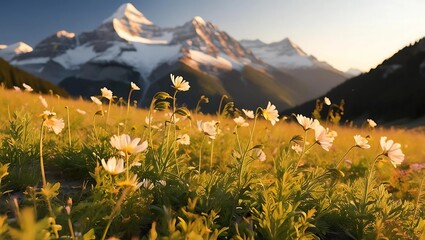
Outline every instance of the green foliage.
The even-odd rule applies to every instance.
[[[26,186],[32,186],[36,184],[39,178],[38,152],[37,143],[31,135],[32,133],[32,118],[30,115],[23,113],[14,113],[9,121],[9,126],[4,132],[0,148],[0,162],[9,164],[9,176],[6,185],[9,190],[21,190],[26,188]]]

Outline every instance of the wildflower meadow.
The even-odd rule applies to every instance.
[[[319,109],[312,109],[313,117],[296,114],[281,117],[273,102],[263,103],[255,109],[240,109],[224,95],[215,115],[205,115],[201,113],[203,105],[209,104],[208,96],[202,96],[194,110],[190,110],[179,102],[179,96],[190,90],[190,83],[181,76],[170,75],[171,92],[156,92],[148,109],[139,109],[131,94],[144,88],[130,82],[128,96],[116,96],[106,87],[99,89],[99,96],[91,96],[91,101],[63,99],[56,94],[38,95],[28,84],[0,90],[0,176],[0,239],[277,239],[425,239],[424,134],[418,130],[383,128],[374,119],[365,119],[361,127],[347,126],[341,123],[332,99],[318,100]]]

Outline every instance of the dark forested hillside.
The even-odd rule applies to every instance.
[[[12,66],[4,60],[0,58],[0,82],[7,88],[13,88],[13,86],[17,86],[22,88],[22,84],[25,83],[33,88],[35,92],[39,92],[45,94],[49,93],[49,90],[52,90],[54,94],[57,94],[64,97],[69,96],[67,92],[61,88],[47,81],[34,76],[24,71]]]
[[[336,103],[343,99],[345,100],[345,113],[344,118],[347,120],[353,120],[360,118],[370,117],[382,121],[391,121],[404,118],[413,119],[425,115],[425,39],[422,39],[414,44],[404,48],[375,68],[366,73],[348,80],[330,91],[325,95]],[[284,114],[295,112],[310,115],[314,108],[315,104],[315,100],[313,100],[284,112]]]

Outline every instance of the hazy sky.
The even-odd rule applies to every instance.
[[[197,15],[213,23],[236,39],[260,39],[265,42],[279,41],[288,36],[306,52],[315,56],[320,60],[326,61],[335,67],[342,70],[352,67],[367,70],[374,67],[403,47],[425,36],[425,0],[419,0],[136,0],[130,1],[112,0],[0,0],[0,44],[9,44],[19,41],[23,41],[33,46],[47,36],[63,29],[77,33],[94,29],[123,3],[131,2],[149,19],[161,27],[170,27],[180,25]]]

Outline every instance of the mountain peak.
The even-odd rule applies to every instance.
[[[103,21],[103,23],[111,22],[115,19],[124,19],[130,22],[147,25],[153,25],[153,23],[144,16],[139,10],[135,8],[133,4],[129,3],[124,3],[126,4],[121,5],[111,16]]]
[[[7,61],[9,61],[14,58],[14,57],[24,53],[32,52],[33,50],[33,48],[27,44],[23,42],[18,42],[13,44],[7,45],[0,45],[0,57],[6,60]]]
[[[270,43],[270,46],[272,46],[276,47],[280,49],[284,52],[288,54],[295,54],[303,56],[308,56],[308,54],[303,51],[298,45],[293,42],[290,38],[287,37],[281,40],[281,41]]]
[[[154,39],[156,38],[160,38],[162,35],[161,29],[155,25],[149,20],[138,10],[130,3],[127,3],[120,6],[110,17],[106,19],[103,23],[98,29],[102,33],[99,35],[102,39],[105,35],[112,34],[116,34],[119,38],[124,40],[128,42],[137,42],[147,44],[165,44],[169,42],[165,39]]]
[[[196,23],[195,22],[201,25],[205,25],[204,26],[206,25],[206,21],[201,17],[200,16],[196,16],[192,19],[192,23]]]
[[[17,54],[19,54],[33,51],[33,48],[27,44],[23,42],[19,42],[12,44],[6,47],[10,49],[11,49]]]
[[[68,32],[64,30],[61,30],[57,32],[56,35],[59,38],[63,37],[68,38],[73,38],[75,37],[75,33]]]

